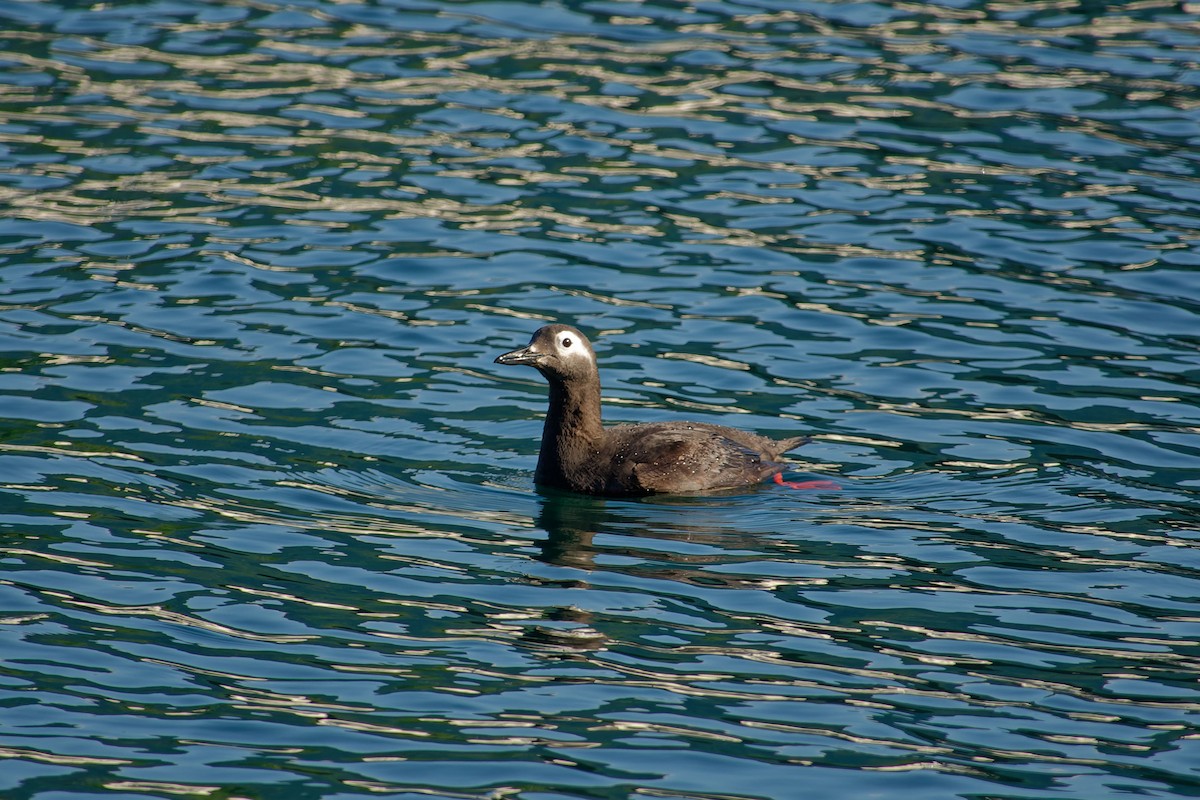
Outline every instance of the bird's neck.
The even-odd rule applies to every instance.
[[[595,453],[603,436],[601,416],[600,387],[598,379],[565,383],[550,383],[549,408],[545,422],[537,470],[538,479],[553,484],[553,477],[573,473]]]

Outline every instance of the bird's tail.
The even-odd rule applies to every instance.
[[[803,436],[798,436],[776,441],[775,444],[777,448],[776,453],[782,454],[797,448],[811,441],[809,437]]]

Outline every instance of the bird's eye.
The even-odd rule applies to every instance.
[[[568,348],[572,346],[572,339],[569,337],[564,337],[561,343],[563,348]]]

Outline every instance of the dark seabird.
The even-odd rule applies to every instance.
[[[680,421],[621,425],[605,428],[601,420],[601,388],[596,357],[590,342],[577,328],[554,323],[536,330],[527,346],[502,354],[494,360],[499,364],[533,366],[549,383],[549,403],[535,476],[539,484],[587,494],[611,496],[640,496],[660,493],[677,494],[727,489],[758,482],[774,475],[781,484],[782,455],[808,441],[802,436],[776,440],[722,425]]]

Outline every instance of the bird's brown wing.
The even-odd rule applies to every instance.
[[[612,454],[613,476],[618,485],[609,488],[635,493],[684,493],[726,488],[757,482],[780,470],[783,466],[767,459],[746,444],[726,436],[718,426],[664,423],[657,425],[640,426],[627,437],[610,437],[616,446]]]

